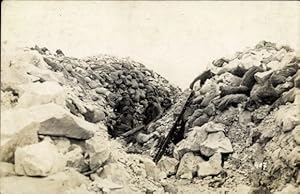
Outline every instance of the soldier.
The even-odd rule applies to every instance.
[[[134,111],[132,107],[125,106],[122,110],[122,114],[120,114],[119,118],[117,120],[112,133],[113,133],[113,136],[119,136],[128,131],[132,129],[133,129],[134,125],[134,120],[133,115]]]
[[[148,105],[143,113],[145,117],[144,118],[144,125],[148,125],[151,121],[155,120],[160,117],[162,113],[162,109],[159,102],[157,100],[154,96],[152,96],[148,98]]]
[[[205,71],[195,78],[191,84],[190,85],[190,89],[193,90],[194,86],[194,84],[198,81],[200,81],[200,85],[203,85],[207,79],[208,79],[212,78],[215,74],[210,71],[211,70],[207,70]]]
[[[122,95],[121,99],[117,100],[116,104],[114,108],[114,111],[120,113],[122,113],[122,110],[126,107],[132,107],[134,106],[133,102],[128,93],[124,92],[120,95]]]

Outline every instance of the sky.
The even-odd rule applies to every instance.
[[[208,63],[215,59],[232,54],[249,46],[252,47],[261,40],[266,40],[282,44],[287,44],[296,49],[300,49],[300,2],[258,1],[201,2],[187,1],[127,1],[123,2],[111,1],[104,2],[94,1],[3,1],[1,8],[1,44],[10,47],[34,46],[36,44],[42,47],[45,46],[54,52],[59,47],[67,56],[82,57],[100,54],[108,54],[120,57],[129,57],[144,64],[165,77],[173,83],[185,89],[193,79],[204,70]]]

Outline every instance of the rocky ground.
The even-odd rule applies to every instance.
[[[280,46],[263,40],[253,48],[246,49],[231,56],[214,60],[200,76],[193,86],[195,93],[183,117],[183,136],[170,144],[167,151],[160,161],[156,165],[152,160],[159,144],[171,128],[191,91],[187,90],[183,91],[143,65],[130,59],[120,59],[112,56],[102,55],[79,59],[65,56],[61,50],[52,53],[46,48],[21,48],[11,53],[4,49],[1,55],[1,115],[0,188],[2,194],[19,193],[29,194],[37,193],[183,193],[300,193],[300,173],[300,55],[288,46]],[[143,113],[153,96],[161,105],[162,110],[159,118],[152,121],[142,132],[138,132],[131,141],[121,137],[117,131],[119,119],[125,115],[116,107],[125,92],[130,99],[132,127],[141,126]]]

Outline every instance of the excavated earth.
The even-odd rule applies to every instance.
[[[194,85],[184,91],[170,83],[164,78],[141,64],[128,58],[122,59],[106,55],[101,55],[79,59],[65,56],[61,49],[52,54],[46,47],[18,48],[12,52],[4,48],[1,57],[1,136],[0,165],[0,193],[5,194],[18,194],[63,193],[67,194],[102,193],[154,193],[246,193],[253,194],[276,193],[300,193],[300,55],[288,46],[281,46],[271,42],[261,41],[255,46],[233,55],[215,60],[193,81]],[[166,150],[164,155],[157,164],[153,162],[153,158],[179,115],[190,93],[195,92],[182,117],[180,129],[182,133],[176,133]],[[141,126],[148,115],[144,115],[146,109],[154,98],[160,109],[159,115],[141,130],[127,137],[120,135],[130,129]],[[126,109],[121,109],[122,102],[126,104]]]

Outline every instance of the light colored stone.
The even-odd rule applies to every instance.
[[[22,49],[18,49],[11,52],[7,53],[4,55],[0,55],[3,56],[1,62],[1,88],[6,88],[10,87],[14,88],[16,86],[20,84],[31,83],[32,81],[37,79],[38,78],[27,73],[33,71],[37,71],[48,70],[49,73],[51,71],[47,69],[49,66],[44,62],[42,56],[35,51],[28,50]]]
[[[53,139],[55,140],[54,141],[55,145],[60,153],[65,154],[68,152],[71,145],[71,143],[69,139],[64,137],[57,137]]]
[[[292,133],[294,139],[297,144],[300,145],[300,125],[299,125],[297,126],[296,126]]]
[[[221,123],[209,122],[205,124],[200,128],[204,128],[207,133],[208,133],[221,132],[219,131],[225,132],[225,125]]]
[[[300,124],[300,105],[298,104],[289,104],[289,105],[282,107],[276,113],[276,122],[277,126],[281,126],[284,132],[291,131],[295,126]]]
[[[1,146],[0,153],[0,161],[10,162],[14,162],[14,154],[17,148],[32,144],[38,143],[38,136],[37,132],[39,128],[39,124],[34,122],[35,123],[30,124],[24,128],[22,129],[16,134],[8,141],[3,145]]]
[[[283,66],[280,62],[276,61],[272,61],[268,63],[267,66],[269,68],[270,68],[275,71],[276,70],[278,70],[282,68]]]
[[[222,161],[222,157],[221,153],[215,153],[214,155],[210,157],[209,161],[203,162],[198,163],[197,166],[197,173],[198,177],[204,177],[208,176],[217,175],[222,171],[222,167],[221,165]]]
[[[12,163],[2,162],[0,162],[0,177],[4,177],[11,176],[15,175],[14,166]]]
[[[62,115],[69,112],[66,111],[66,110],[55,104],[52,103],[48,104],[35,106],[25,109],[22,108],[18,109],[12,109],[1,112],[1,145],[2,145],[10,139],[13,135],[32,123],[35,122],[39,123],[50,118],[54,116],[58,118],[63,116]],[[17,118],[17,123],[16,121]]]
[[[193,151],[199,151],[201,145],[207,137],[207,133],[208,134],[205,129],[206,128],[200,127],[195,127],[187,134],[187,138],[184,139],[177,144],[175,148],[173,153],[175,158],[179,160],[185,153]]]
[[[110,91],[103,87],[99,87],[95,89],[96,93],[99,94],[106,96],[108,96],[110,92]]]
[[[232,153],[233,151],[232,146],[230,141],[224,134],[224,132],[220,131],[221,132],[210,133],[207,138],[200,146],[200,147],[209,148],[215,151],[215,152],[226,153]]]
[[[142,161],[145,167],[146,174],[148,178],[152,178],[153,180],[158,181],[163,178],[165,178],[166,175],[160,171],[160,170],[151,159],[147,158],[143,158]]]
[[[176,172],[179,162],[177,159],[164,156],[160,159],[160,160],[157,165],[160,169],[161,171],[165,172],[167,176],[173,175],[177,173]]]
[[[89,165],[91,170],[97,169],[103,166],[110,158],[111,157],[111,153],[109,149],[105,149],[101,150],[90,156],[90,161]]]
[[[196,156],[191,152],[185,154],[184,155],[181,159],[176,175],[178,177],[184,179],[192,179],[195,174],[196,174],[197,170],[197,164],[203,162],[203,160],[201,157],[197,156]]]
[[[65,166],[65,162],[62,156],[58,152],[55,146],[47,141],[43,141],[43,142],[22,147],[23,148],[17,148],[15,154],[15,170],[18,175],[37,176],[46,176],[62,171]]]
[[[95,179],[94,183],[96,184],[98,188],[99,188],[104,192],[112,192],[113,190],[117,190],[123,188],[123,186],[115,183],[108,179],[103,179],[96,176]]]
[[[108,179],[117,184],[122,185],[128,185],[131,179],[129,174],[123,166],[119,163],[110,163],[106,165],[105,165],[103,170],[100,175],[100,178],[107,179]]]
[[[41,83],[37,82],[39,83],[35,83],[20,85],[17,88],[18,91],[20,96],[18,100],[17,108],[25,108],[37,105],[47,104],[52,102],[57,104],[60,105],[64,105],[65,103],[65,95],[63,87],[58,84],[59,83],[53,82],[45,82]]]
[[[254,74],[254,77],[257,82],[257,83],[262,84],[268,79],[269,79],[273,72],[273,70],[269,70],[269,71],[262,72],[258,72]]]
[[[67,152],[64,156],[66,162],[66,166],[69,167],[71,167],[75,169],[80,172],[84,172],[90,170],[88,169],[88,165],[84,160],[83,151],[81,147],[77,145],[74,144],[70,147],[71,151]]]
[[[93,132],[85,128],[79,123],[71,116],[67,114],[66,114],[61,118],[57,118],[53,117],[44,121],[40,123],[40,129],[38,130],[38,134],[42,135],[46,135],[58,137],[64,137],[76,139],[81,140],[85,140],[90,138],[93,136]]]
[[[296,187],[295,186],[291,184],[287,184],[281,191],[274,192],[274,194],[299,194],[299,187],[300,186]]]

